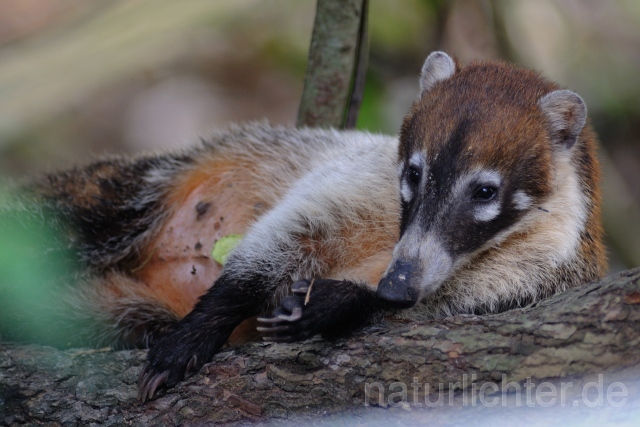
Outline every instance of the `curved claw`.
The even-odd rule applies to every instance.
[[[297,287],[292,287],[292,293],[298,295],[306,295],[308,292],[309,287],[307,286],[301,286]]]
[[[276,342],[292,342],[301,340],[309,336],[306,332],[306,323],[303,318],[310,292],[314,283],[315,278],[311,280],[300,280],[294,283],[291,288],[293,295],[286,296],[280,301],[280,305],[271,313],[271,317],[261,317],[257,319],[260,325],[256,329],[264,335],[262,340]]]
[[[283,313],[278,314],[273,317],[269,318],[259,318],[256,320],[260,323],[267,324],[267,325],[272,324],[282,323],[283,321],[290,322],[296,322],[302,318],[302,308],[297,307],[292,310],[291,315],[281,314]]]
[[[290,322],[294,322],[300,320],[302,316],[302,309],[298,307],[297,307],[292,310],[292,311],[290,315],[286,315],[282,314],[278,315],[277,318],[283,320]]]
[[[149,364],[147,363],[143,368],[143,369],[140,374],[138,385],[138,400],[144,402],[143,397],[143,391],[152,375],[151,371],[149,369]]]
[[[312,288],[315,281],[315,277],[310,280],[305,279],[299,280],[292,285],[291,288],[293,294],[302,295],[307,295],[310,291],[311,287]]]
[[[264,318],[260,317],[256,320],[260,323],[266,324],[279,323],[283,320],[277,317]]]
[[[138,379],[138,385],[139,387],[142,382],[143,378],[147,372],[150,365],[149,366],[149,362],[147,362],[142,366]]]
[[[145,375],[144,382],[140,385],[139,398],[143,404],[147,399],[152,399],[156,391],[161,385],[165,383],[169,375],[169,370],[166,370],[161,373],[156,375],[149,376]]]
[[[184,376],[187,377],[197,362],[197,356],[195,355],[193,355],[190,359],[186,367]]]

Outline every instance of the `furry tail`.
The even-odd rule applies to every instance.
[[[0,274],[0,339],[21,342],[33,342],[62,348],[83,347],[145,348],[151,346],[156,339],[171,329],[179,319],[176,315],[158,301],[136,292],[142,288],[136,283],[128,283],[134,280],[116,273],[105,277],[73,277],[66,275],[55,277],[56,272],[47,271],[48,279],[41,277],[42,271],[38,271],[31,277],[8,277],[3,270]]]
[[[5,197],[0,207],[0,339],[22,342],[34,342],[58,347],[87,346],[148,347],[159,336],[171,328],[179,319],[167,308],[141,283],[113,270],[105,272],[90,272],[79,259],[72,237],[63,220],[45,212],[40,206],[28,204],[17,198]]]

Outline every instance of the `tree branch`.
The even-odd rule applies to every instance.
[[[560,294],[531,306],[495,315],[479,316],[459,316],[418,324],[402,324],[389,319],[384,324],[368,328],[351,338],[332,343],[317,339],[295,344],[254,343],[221,352],[196,375],[143,406],[136,401],[137,376],[145,357],[145,351],[76,350],[62,351],[35,345],[0,344],[0,420],[9,425],[31,422],[160,425],[242,422],[287,417],[291,419],[360,408],[369,411],[382,409],[364,408],[366,388],[378,383],[384,392],[381,400],[376,388],[368,398],[368,405],[388,406],[392,382],[402,382],[408,387],[415,382],[432,385],[443,384],[442,393],[449,389],[469,389],[472,379],[477,383],[506,381],[521,383],[530,380],[581,378],[591,374],[624,374],[626,379],[638,381],[640,376],[630,376],[640,359],[640,268]]]

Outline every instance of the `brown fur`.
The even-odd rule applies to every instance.
[[[370,135],[308,130],[290,130],[262,125],[248,125],[217,133],[202,144],[182,152],[145,156],[130,160],[115,158],[99,161],[84,168],[51,174],[28,185],[29,199],[38,208],[55,212],[70,246],[76,250],[85,275],[69,305],[86,305],[86,317],[96,316],[107,324],[106,341],[119,340],[128,345],[148,345],[191,311],[224,270],[210,257],[214,243],[224,235],[250,233],[267,215],[280,205],[293,188],[304,193],[295,202],[315,197],[324,210],[308,212],[296,205],[286,207],[305,228],[299,233],[295,227],[273,230],[273,240],[290,232],[297,246],[282,251],[262,245],[258,238],[238,258],[238,264],[248,270],[256,268],[256,254],[265,248],[274,250],[283,269],[273,284],[277,295],[266,303],[275,303],[293,281],[313,277],[349,282],[375,289],[388,270],[399,235],[400,202],[395,174],[395,140],[369,141]],[[417,307],[407,315],[419,318],[473,311],[495,311],[531,301],[602,276],[607,268],[600,217],[599,168],[596,155],[596,137],[589,124],[584,127],[568,164],[556,161],[561,148],[553,146],[547,118],[537,104],[541,97],[560,88],[533,72],[502,63],[477,61],[464,68],[456,64],[454,77],[438,81],[437,71],[401,126],[400,163],[420,149],[429,159],[454,153],[462,169],[445,171],[454,176],[480,167],[496,170],[532,198],[533,209],[519,219],[521,227],[499,242],[485,242],[447,280],[436,293],[425,297],[423,306]],[[544,235],[560,212],[543,212],[567,170],[576,171],[581,193],[588,202],[586,223],[575,255],[530,289],[521,290],[507,279],[497,284],[495,272],[486,272],[485,263],[526,275],[516,261],[527,253],[531,237]],[[362,162],[381,175],[373,189],[357,174]],[[349,185],[335,191],[324,178],[337,170],[345,172]],[[232,339],[241,341],[254,334],[251,321],[240,326]],[[465,132],[459,146],[451,147],[451,136],[461,129]],[[483,302],[472,297],[483,292],[493,298]],[[299,188],[309,172],[319,174]],[[543,245],[536,241],[535,250],[543,252]],[[473,303],[457,304],[466,298]],[[362,199],[351,200],[352,193]]]
[[[442,82],[415,104],[408,116],[411,120],[421,120],[417,128],[426,133],[419,135],[406,135],[410,125],[406,120],[403,126],[404,140],[424,141],[424,147],[428,157],[439,151],[455,123],[449,117],[473,115],[472,111],[461,111],[470,106],[482,117],[482,127],[474,127],[466,144],[462,149],[470,159],[470,169],[480,165],[493,167],[508,174],[514,170],[514,160],[526,157],[530,169],[536,173],[528,176],[526,171],[521,171],[521,186],[529,190],[528,194],[535,196],[537,204],[543,204],[545,199],[553,190],[550,185],[554,173],[552,158],[553,149],[547,136],[546,119],[536,107],[537,100],[547,93],[560,88],[557,84],[547,81],[534,71],[518,68],[510,64],[492,61],[488,62],[474,62],[462,68],[458,65],[455,80]],[[597,157],[597,136],[588,123],[579,137],[578,150],[572,161],[580,179],[582,190],[589,201],[587,225],[581,243],[581,256],[594,268],[590,278],[601,277],[605,273],[607,264],[601,219],[601,195],[599,189],[601,174]],[[406,156],[410,145],[402,144],[400,148],[400,157]],[[425,110],[438,113],[425,116],[416,112]],[[529,144],[514,143],[513,135]],[[460,103],[460,98],[472,99],[472,102]]]
[[[505,184],[526,194],[540,211],[531,211],[519,219],[515,232],[499,242],[490,242],[464,258],[468,264],[452,275],[434,295],[428,296],[425,301],[425,310],[443,315],[477,305],[477,295],[485,288],[486,296],[512,292],[511,306],[524,304],[558,291],[602,277],[606,273],[607,263],[601,220],[599,182],[601,178],[597,156],[597,139],[588,121],[582,130],[574,147],[568,149],[557,139],[564,136],[554,134],[545,112],[537,105],[542,97],[561,88],[532,71],[520,69],[504,62],[472,62],[466,67],[455,66],[455,73],[442,73],[440,81],[427,72],[427,88],[413,105],[403,124],[401,132],[400,159],[407,159],[415,152],[423,153],[428,162],[442,156],[452,155],[450,175],[476,170],[494,170],[506,180]],[[569,259],[553,258],[559,242],[549,240],[547,250],[531,237],[545,235],[561,221],[562,210],[570,207],[566,203],[577,203],[577,197],[585,201],[586,218],[575,253]],[[573,194],[574,199],[561,203],[557,201],[558,188],[568,176],[577,176],[579,194]],[[508,269],[540,282],[534,294],[524,286],[519,297],[515,285],[505,286],[511,279],[515,283],[522,280],[510,275]],[[490,264],[494,268],[504,265],[504,281],[493,279],[491,273],[484,274]],[[505,309],[505,301],[494,307],[491,302],[477,312]],[[550,212],[544,206],[554,202],[555,209]],[[574,120],[570,110],[564,120]],[[537,256],[525,261],[528,252]],[[450,301],[459,300],[460,304],[454,303],[452,309]],[[464,134],[455,136],[463,128]]]

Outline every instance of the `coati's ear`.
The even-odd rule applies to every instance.
[[[422,68],[420,80],[420,93],[421,95],[432,88],[437,82],[448,79],[455,73],[456,67],[454,60],[450,56],[443,52],[439,51],[435,51],[428,56]]]
[[[575,143],[586,122],[587,114],[586,105],[580,96],[573,92],[568,90],[556,90],[540,98],[538,104],[547,117],[549,123],[552,142],[561,148],[570,149]]]

